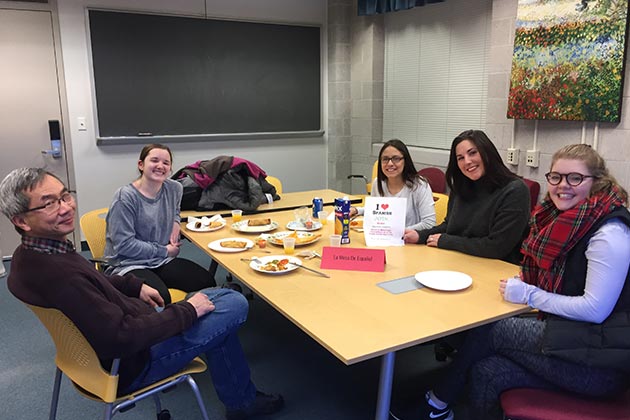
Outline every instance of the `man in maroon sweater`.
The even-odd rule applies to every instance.
[[[22,237],[22,244],[14,251],[8,283],[9,290],[19,299],[29,304],[59,309],[72,320],[94,348],[105,368],[109,368],[113,358],[121,358],[119,384],[120,392],[133,391],[179,371],[198,355],[205,352],[218,396],[225,405],[227,420],[246,419],[259,414],[268,414],[278,411],[283,405],[283,397],[258,392],[250,378],[250,372],[237,336],[238,329],[246,320],[249,305],[243,296],[229,289],[205,289],[185,301],[169,305],[157,312],[164,304],[158,292],[132,275],[108,276],[95,270],[94,266],[75,251],[67,236],[74,231],[76,203],[73,195],[58,178],[42,169],[23,168],[14,170],[0,184],[0,209],[12,222]]]

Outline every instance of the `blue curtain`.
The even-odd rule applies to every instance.
[[[358,0],[358,16],[366,16],[395,11],[410,9],[414,7],[423,6],[427,4],[442,2],[446,0]]]

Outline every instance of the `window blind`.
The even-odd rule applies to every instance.
[[[492,8],[492,0],[451,0],[447,2],[385,15],[385,49],[383,139],[398,138],[410,145],[440,149],[448,149],[453,138],[462,131],[471,128],[484,130],[486,121],[488,64]]]

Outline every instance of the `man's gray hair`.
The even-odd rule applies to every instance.
[[[5,177],[0,184],[0,210],[4,215],[10,219],[28,210],[30,202],[29,198],[25,192],[30,191],[42,182],[47,175],[59,179],[58,177],[42,168],[20,168],[14,170]]]

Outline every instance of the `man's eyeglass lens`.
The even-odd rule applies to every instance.
[[[585,175],[578,173],[573,173],[563,174],[555,172],[550,172],[545,175],[548,182],[552,185],[559,185],[563,178],[566,178],[567,183],[572,186],[577,186],[581,184],[586,178],[593,178],[593,176]]]
[[[61,197],[57,199],[53,199],[47,202],[46,204],[26,210],[25,213],[39,210],[43,210],[47,213],[53,213],[59,210],[62,201],[67,204],[70,204],[74,202],[74,197],[71,192],[66,192],[61,195]]]

